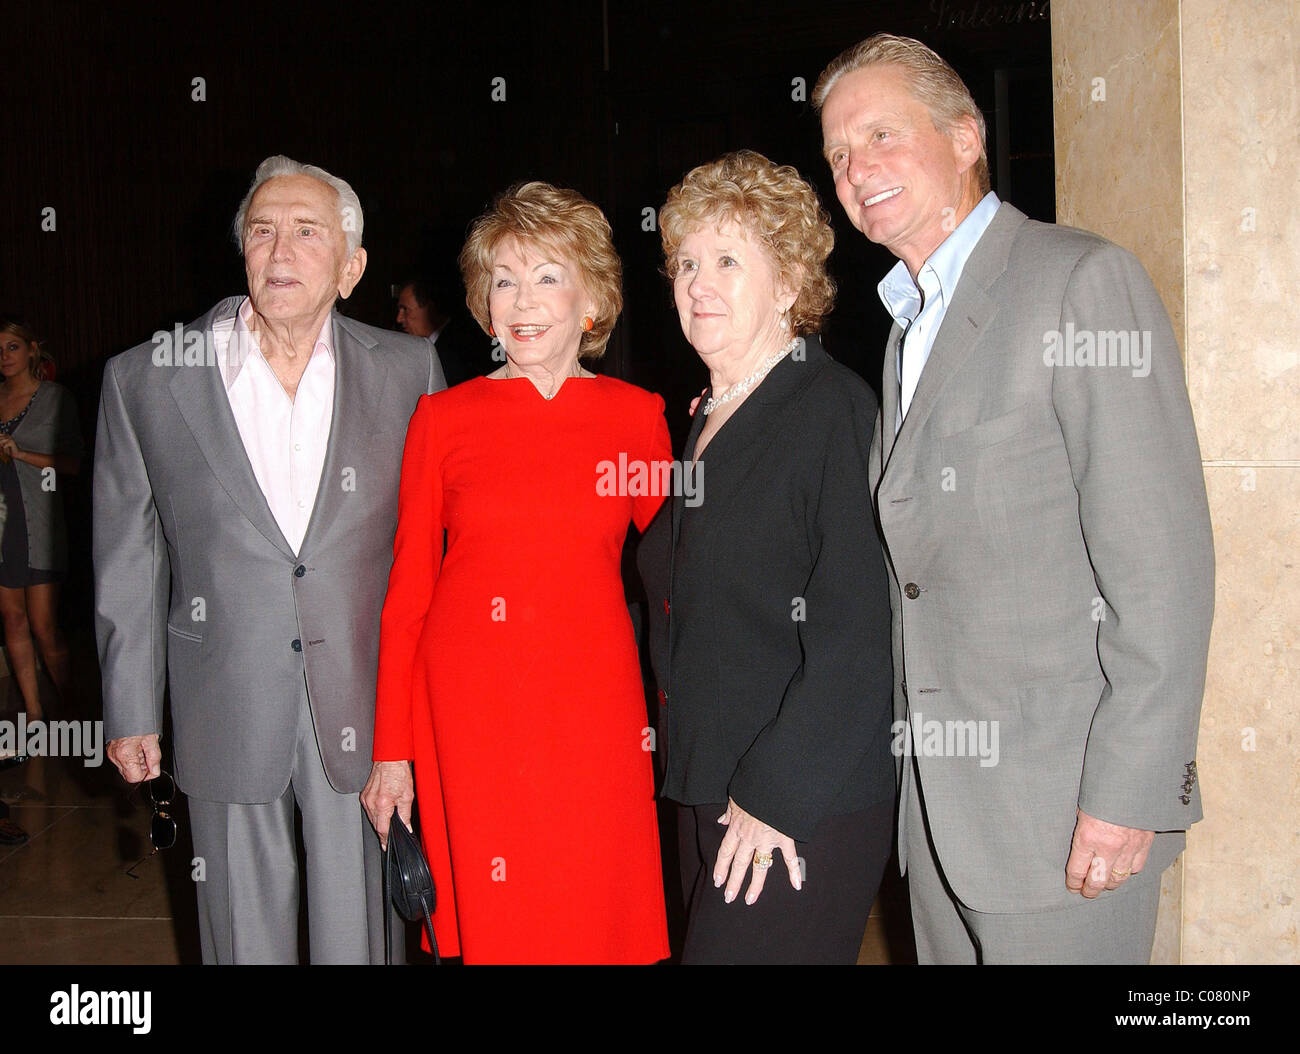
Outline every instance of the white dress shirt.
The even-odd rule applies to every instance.
[[[900,260],[878,285],[878,292],[889,313],[905,331],[898,348],[898,371],[900,396],[895,424],[896,435],[900,429],[967,260],[1001,204],[996,195],[990,191],[927,259],[914,282],[904,262]]]
[[[325,459],[332,419],[335,378],[335,356],[332,340],[332,315],[325,320],[294,397],[290,398],[261,351],[256,335],[248,328],[252,317],[252,302],[246,297],[234,318],[214,325],[213,333],[216,358],[237,427],[254,474],[280,530],[296,555],[301,546],[315,503]]]

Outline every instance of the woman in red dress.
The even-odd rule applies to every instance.
[[[394,805],[409,826],[413,761],[422,837],[437,887],[435,928],[441,952],[471,963],[651,963],[668,955],[650,746],[638,659],[620,575],[620,557],[630,521],[643,530],[663,502],[663,470],[673,457],[660,396],[581,368],[581,359],[601,356],[621,307],[621,268],[604,214],[574,192],[531,182],[505,193],[475,225],[461,257],[468,306],[506,355],[498,371],[421,399],[410,423],[403,462],[394,561],[382,620],[373,772],[361,798],[383,841]]]

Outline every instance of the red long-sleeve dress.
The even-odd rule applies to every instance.
[[[620,558],[630,520],[644,530],[663,500],[662,488],[636,467],[672,459],[661,397],[608,377],[569,378],[548,402],[527,378],[478,378],[420,400],[410,424],[402,467],[394,562],[382,616],[374,759],[414,761],[421,833],[439,894],[434,926],[442,953],[473,963],[649,963],[668,956],[649,734],[636,649],[620,575]]]

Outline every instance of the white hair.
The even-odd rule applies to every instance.
[[[301,163],[281,154],[263,160],[257,168],[252,182],[238,209],[233,226],[233,237],[242,254],[248,208],[257,190],[270,179],[282,176],[301,175],[312,177],[334,189],[337,195],[341,225],[346,237],[348,255],[352,255],[362,245],[363,215],[359,199],[349,183],[317,166]]]

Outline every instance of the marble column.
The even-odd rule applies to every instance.
[[[1296,874],[1300,869],[1300,643],[1300,378],[1297,350],[1300,345],[1300,180],[1300,96],[1296,58],[1300,48],[1300,6],[1293,0],[1148,0],[1126,5],[1107,0],[1053,0],[1052,9],[1057,205],[1058,221],[1096,231],[1136,252],[1150,272],[1165,301],[1184,351],[1187,380],[1197,424],[1216,540],[1216,610],[1198,756],[1206,819],[1192,829],[1181,865],[1166,876],[1153,962],[1297,962]]]

